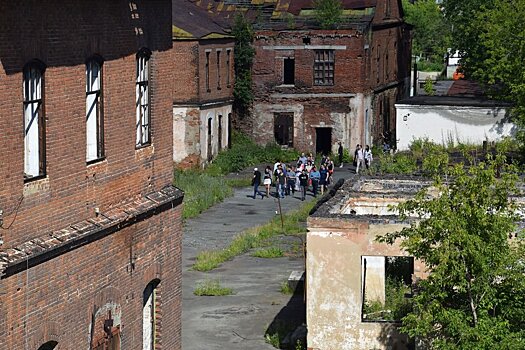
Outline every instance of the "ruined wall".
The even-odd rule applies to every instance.
[[[234,74],[233,70],[234,66],[234,39],[203,39],[199,41],[199,93],[201,102],[231,100],[233,96]],[[209,78],[209,83],[206,87],[206,53],[209,53]],[[229,63],[228,60],[228,51],[229,53]]]
[[[307,304],[308,348],[314,350],[392,349],[407,349],[407,339],[397,332],[395,324],[387,322],[363,322],[361,317],[362,307],[362,276],[361,259],[363,255],[380,256],[396,256],[405,255],[398,245],[392,246],[375,242],[376,236],[400,230],[407,225],[400,223],[391,223],[390,219],[369,221],[365,218],[339,216],[339,218],[331,218],[309,217],[307,239]],[[422,275],[422,266],[416,262],[414,271],[416,276]]]
[[[216,107],[201,109],[200,114],[200,155],[202,163],[212,160],[221,150],[227,148],[230,135],[228,131],[229,119],[232,113],[232,105],[225,105]]]
[[[200,111],[198,107],[179,107],[175,106],[173,109],[173,160],[177,165],[177,167],[187,168],[189,167],[200,166],[201,151],[200,134],[201,130]]]
[[[200,98],[199,93],[199,46],[197,40],[173,40],[172,57],[172,63],[174,74],[174,80],[170,83],[173,89],[173,94],[174,104],[178,105],[179,104],[198,103]]]

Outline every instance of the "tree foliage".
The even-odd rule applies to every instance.
[[[236,106],[242,114],[247,111],[253,100],[251,69],[255,52],[255,50],[252,45],[254,33],[250,22],[241,14],[237,14],[232,29],[232,33],[235,38],[235,51],[234,62],[236,78],[235,77],[234,95]]]
[[[322,29],[336,29],[340,22],[341,22],[343,11],[341,0],[314,0],[313,2],[315,17],[319,24]]]
[[[402,0],[405,21],[413,26],[413,54],[435,62],[443,62],[443,58],[450,46],[450,27],[443,14],[441,7],[437,4],[435,0],[420,0],[413,2],[406,0]]]
[[[525,349],[525,251],[523,242],[517,238],[510,239],[517,228],[516,223],[519,218],[517,214],[518,205],[512,199],[518,192],[516,185],[517,177],[510,166],[504,165],[504,157],[500,156],[466,168],[460,163],[451,170],[453,182],[449,184],[438,179],[435,184],[438,195],[432,196],[426,191],[422,191],[412,200],[398,206],[402,219],[416,215],[420,221],[401,231],[378,238],[382,242],[392,243],[398,239],[402,239],[401,246],[410,254],[425,264],[429,276],[417,283],[418,291],[414,298],[414,311],[403,319],[402,331],[424,342],[431,349],[455,350],[512,349]]]

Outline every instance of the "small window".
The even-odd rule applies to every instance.
[[[314,85],[334,85],[334,66],[335,62],[334,57],[334,50],[315,50],[314,71]]]
[[[151,53],[148,49],[144,49],[138,52],[136,59],[137,60],[136,81],[136,147],[138,148],[146,146],[151,143],[150,108],[149,103],[149,92],[150,68],[149,66]]]
[[[103,158],[104,154],[104,138],[103,131],[104,129],[102,107],[102,60],[97,57],[89,60],[86,64],[86,139],[87,143],[86,152],[86,161],[89,163]]]
[[[387,321],[394,322],[399,321],[412,310],[412,277],[414,269],[414,261],[413,257],[395,256],[362,256],[361,262],[362,282],[362,320],[375,322],[380,321]]]
[[[280,145],[286,146],[293,147],[293,113],[274,113],[274,128],[275,142]]]
[[[206,90],[207,92],[211,92],[210,87],[210,52],[206,52],[205,55],[206,55],[205,68],[205,78]]]
[[[294,58],[285,58],[284,61],[284,69],[283,80],[283,84],[289,85],[293,85],[295,82],[295,62]]]
[[[45,123],[43,101],[43,88],[44,84],[43,80],[44,69],[44,65],[38,62],[27,64],[23,71],[23,102],[24,124],[24,180],[30,180],[45,175],[46,170],[45,143]]]
[[[51,350],[55,349],[58,344],[58,342],[54,341],[49,341],[39,347],[38,350]]]
[[[221,51],[218,51],[216,52],[217,56],[216,68],[217,70],[217,89],[220,90],[221,90],[221,64],[220,66],[221,58]]]
[[[231,72],[230,74],[231,66],[231,49],[227,49],[226,52],[226,73],[227,73],[226,77],[226,81],[227,87],[230,87],[231,85]]]
[[[308,37],[304,37],[302,40],[304,45],[310,45],[311,43],[311,39]]]

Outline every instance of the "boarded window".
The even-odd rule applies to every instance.
[[[335,50],[315,50],[314,71],[314,85],[334,85],[334,80]]]
[[[294,58],[285,58],[284,61],[284,69],[283,80],[283,84],[292,85],[295,83],[295,62]]]
[[[144,49],[138,52],[136,59],[137,60],[136,81],[136,147],[138,148],[151,144],[151,139],[150,116],[149,95],[150,67],[149,67],[151,51]]]
[[[411,311],[412,305],[411,299],[412,293],[412,277],[414,265],[414,261],[412,257],[393,256],[362,256],[362,321],[399,321]]]
[[[275,140],[277,144],[286,146],[293,147],[293,113],[274,113],[274,130]]]
[[[24,124],[24,179],[28,180],[45,175],[45,121],[43,107],[43,65],[29,64],[25,68],[23,74],[23,102]]]

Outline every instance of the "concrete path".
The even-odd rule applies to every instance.
[[[294,270],[299,271],[304,270],[304,261],[300,256],[271,259],[256,258],[246,254],[223,264],[219,268],[206,273],[190,270],[198,252],[204,250],[222,248],[228,245],[235,235],[251,227],[264,224],[275,216],[278,205],[276,198],[252,199],[252,188],[235,189],[234,196],[202,213],[199,217],[187,220],[184,230],[183,245],[183,295],[182,338],[183,350],[210,350],[214,349],[243,350],[262,350],[275,348],[265,342],[264,335],[269,325],[282,317],[304,319],[304,306],[302,302],[302,296],[294,297],[280,293],[280,286]],[[193,290],[198,282],[208,279],[219,279],[222,286],[233,288],[235,294],[230,296],[216,297],[198,297],[193,294]],[[281,201],[282,211],[286,212],[298,208],[302,203],[298,194],[294,197],[287,197]],[[353,170],[337,168],[334,174],[335,179],[352,176]],[[251,170],[245,172],[250,174]]]

